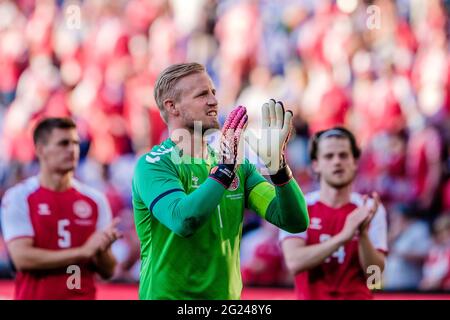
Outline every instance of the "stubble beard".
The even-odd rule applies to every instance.
[[[356,172],[352,172],[354,173],[347,179],[342,181],[336,182],[335,182],[331,179],[324,179],[327,184],[333,188],[339,190],[344,188],[348,186],[353,183],[354,179],[356,175]]]
[[[203,136],[207,130],[215,129],[218,130],[220,129],[220,125],[217,119],[213,120],[215,121],[210,121],[206,122],[206,121],[195,120],[189,119],[190,120],[186,121],[186,129],[193,133],[195,132],[195,123],[197,122],[201,123],[201,131]]]

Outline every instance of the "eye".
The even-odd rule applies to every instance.
[[[69,145],[70,141],[68,140],[63,140],[59,142],[59,145],[64,147]]]
[[[207,95],[208,95],[208,91],[206,90],[204,91],[203,91],[196,95],[196,97],[203,97]]]
[[[70,144],[74,144],[74,145],[78,146],[80,145],[80,141],[78,140],[61,140],[58,144],[59,146],[66,147],[70,145]]]

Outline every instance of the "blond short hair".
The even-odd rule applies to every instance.
[[[180,96],[181,91],[176,89],[176,85],[182,78],[192,74],[197,73],[206,72],[205,68],[203,65],[193,62],[195,63],[187,63],[175,64],[170,66],[161,72],[156,82],[154,89],[154,97],[162,118],[167,123],[168,119],[168,115],[164,107],[164,100],[169,99],[178,100]]]

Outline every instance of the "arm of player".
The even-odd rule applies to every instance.
[[[288,183],[280,186],[273,186],[265,180],[253,187],[248,196],[248,204],[250,208],[266,220],[284,230],[292,233],[296,233],[305,231],[309,224],[309,219],[306,202],[305,198],[300,188],[294,179],[290,179]],[[251,175],[260,175],[255,169]],[[253,179],[254,177],[249,178]]]
[[[96,270],[103,279],[110,279],[114,274],[115,268],[117,264],[117,260],[116,259],[112,253],[111,249],[106,250],[98,252],[93,258],[93,262],[96,268]]]
[[[306,240],[296,237],[290,237],[283,240],[281,245],[287,268],[294,274],[296,274],[313,268],[319,265],[342,245],[346,242],[344,240],[341,236],[337,235],[322,243],[311,245],[306,245]]]
[[[159,221],[176,234],[182,237],[187,237],[193,235],[198,228],[205,223],[208,218],[215,210],[224,194],[225,188],[222,184],[210,178],[201,184],[199,188],[190,194],[185,194],[177,177],[172,177],[180,184],[179,188],[166,190],[161,189],[161,194],[152,201],[147,201],[145,195],[141,195],[152,213]],[[137,177],[138,183],[144,184],[152,178],[151,171],[148,177],[143,176]],[[166,178],[168,173],[164,173]]]
[[[358,249],[359,255],[360,264],[365,272],[367,271],[369,266],[374,265],[378,266],[383,273],[385,262],[385,254],[374,247],[369,237],[367,232],[365,232],[360,234]]]
[[[325,241],[314,245],[306,245],[305,240],[297,237],[288,237],[282,241],[282,250],[288,269],[294,274],[296,274],[313,268],[321,264],[341,246],[353,238],[361,224],[367,216],[367,212],[357,208],[352,213],[347,216],[343,229],[339,233]]]
[[[103,236],[98,233],[94,233],[83,246],[69,249],[51,250],[34,247],[33,242],[33,238],[27,237],[13,239],[7,243],[7,247],[15,268],[21,271],[28,270],[41,270],[58,268],[87,261],[94,256],[103,244]]]
[[[133,205],[136,206],[142,203],[159,222],[179,236],[183,237],[187,237],[193,234],[206,220],[214,211],[223,196],[225,189],[223,185],[211,178],[206,179],[197,190],[189,194],[186,194],[175,167],[168,159],[162,158],[155,162],[148,162],[143,156],[138,162],[133,180]]]
[[[100,275],[103,279],[107,279],[111,278],[114,274],[117,261],[113,255],[110,247],[115,241],[123,236],[121,232],[117,230],[117,226],[120,221],[117,217],[111,221],[111,223],[103,230],[104,240],[104,247],[100,248],[95,255],[92,260],[96,270]]]

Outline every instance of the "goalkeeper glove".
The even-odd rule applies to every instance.
[[[242,133],[246,127],[248,118],[245,107],[239,106],[232,111],[226,120],[222,129],[222,133],[220,143],[220,148],[218,165],[212,168],[210,175],[210,177],[222,184],[226,189],[230,186],[235,176],[235,173],[238,167],[238,153],[240,140]]]
[[[285,161],[285,150],[290,136],[292,125],[292,119],[293,115],[291,111],[285,111],[284,107],[281,101],[276,102],[272,99],[268,103],[264,103],[261,109],[262,113],[262,122],[261,135],[258,139],[251,131],[246,131],[245,139],[250,146],[264,163],[268,170],[273,183],[277,185],[281,185],[288,182],[292,176],[291,172]]]

